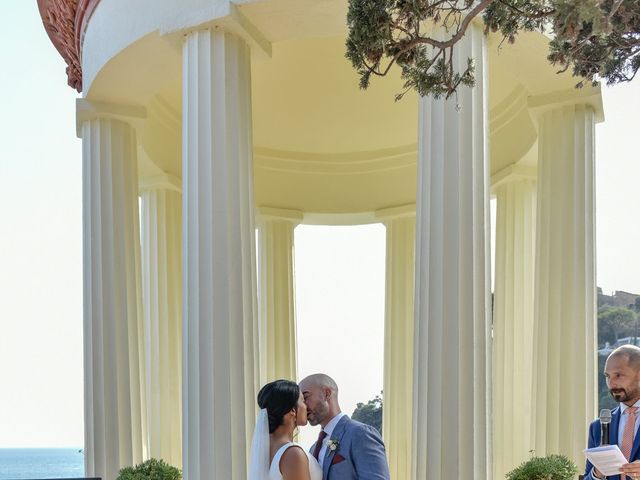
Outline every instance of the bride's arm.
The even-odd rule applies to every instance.
[[[300,446],[292,446],[285,451],[280,460],[279,465],[283,480],[310,480],[309,461],[306,454]]]

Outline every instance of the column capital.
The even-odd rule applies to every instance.
[[[81,138],[82,125],[84,122],[96,119],[115,119],[126,123],[137,129],[141,127],[147,116],[146,108],[140,106],[117,104],[87,100],[88,99],[76,99],[76,128],[78,138]]]
[[[139,182],[139,191],[141,192],[155,190],[172,190],[181,193],[182,189],[182,183],[181,179],[171,174],[162,173],[162,174],[141,178]]]
[[[374,212],[375,218],[379,220],[384,223],[393,220],[404,218],[415,218],[416,212],[416,203],[411,203],[409,204],[395,206],[379,209]]]
[[[302,222],[304,218],[304,214],[302,211],[291,209],[287,209],[265,206],[259,206],[256,210],[257,216],[260,221],[271,220],[281,220],[288,221],[296,225]]]
[[[367,212],[345,213],[321,213],[305,212],[304,215],[303,223],[307,225],[320,225],[343,226],[364,225],[368,224],[379,223],[375,216],[374,212],[368,211]]]
[[[508,183],[526,180],[537,181],[537,166],[530,166],[514,164],[504,168],[491,176],[491,188],[494,190]]]
[[[186,35],[193,31],[209,29],[219,29],[238,36],[244,40],[249,46],[253,55],[257,55],[260,59],[269,59],[272,55],[272,44],[265,36],[238,8],[232,1],[226,0],[222,2],[211,2],[203,8],[192,9],[160,26],[160,35],[167,36]]]
[[[601,91],[600,85],[598,85],[579,88],[574,88],[566,90],[560,90],[532,96],[528,97],[528,105],[532,118],[539,120],[540,116],[547,111],[566,106],[579,105],[586,105],[591,107],[595,114],[596,123],[604,122],[604,112]]]

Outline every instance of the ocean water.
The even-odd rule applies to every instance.
[[[79,448],[32,448],[28,449],[0,449],[0,480],[20,479],[78,478],[84,476],[84,457]]]

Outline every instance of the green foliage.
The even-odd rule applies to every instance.
[[[383,406],[382,391],[380,395],[376,396],[373,400],[370,400],[366,403],[358,403],[351,417],[355,420],[373,426],[380,432],[382,432],[382,420]]]
[[[498,1],[491,3],[483,13],[483,18],[485,25],[486,31],[496,32],[500,31],[504,38],[511,43],[515,42],[517,34],[521,31],[542,31],[552,10],[551,1],[543,0],[512,0],[504,4]]]
[[[550,455],[545,457],[534,457],[525,462],[515,469],[506,474],[506,480],[573,480],[576,476],[578,472],[577,466],[565,456],[561,455]]]
[[[181,480],[182,474],[178,468],[171,466],[162,460],[154,459],[150,459],[133,467],[126,467],[121,469],[116,480]]]
[[[563,0],[555,2],[557,11],[553,18],[553,29],[557,36],[550,42],[549,62],[563,66],[567,70],[571,65],[573,75],[594,82],[598,76],[602,78],[609,84],[632,80],[640,67],[640,3],[636,0]],[[583,80],[577,85],[582,86]]]
[[[456,93],[459,86],[473,86],[475,81],[473,59],[454,59],[454,46],[463,36],[473,18],[482,14],[486,32],[499,32],[506,41],[514,43],[520,31],[549,31],[554,35],[549,44],[548,60],[562,71],[570,69],[574,76],[580,77],[577,88],[601,78],[610,84],[631,80],[640,68],[640,3],[636,0],[349,0],[347,19],[349,33],[346,44],[346,55],[360,76],[360,88],[367,89],[373,76],[385,76],[395,63],[400,67],[405,89],[395,98],[400,99],[408,90],[413,89],[423,96],[448,97]]]
[[[474,0],[462,0],[445,3],[452,6],[447,9],[437,6],[444,2],[411,0],[350,0],[347,18],[349,34],[346,44],[346,56],[360,75],[360,88],[367,89],[372,75],[385,76],[393,64],[400,65],[405,91],[397,95],[395,99],[400,99],[408,90],[414,89],[421,95],[432,95],[437,98],[453,94],[459,85],[473,86],[475,82],[474,76],[473,59],[467,59],[463,70],[458,72],[452,60],[452,50],[445,48],[437,48],[441,41],[423,34],[425,21],[438,22],[459,22],[463,12],[473,6]]]
[[[612,346],[620,337],[631,336],[638,336],[640,332],[638,332],[638,321],[634,312],[626,308],[618,307],[606,306],[598,310],[598,341],[601,345],[608,341]]]
[[[618,307],[622,302],[614,296],[608,296],[598,293],[598,343],[602,348],[607,342],[612,350],[619,339],[632,336],[631,343],[639,344],[640,338],[640,317],[638,313],[640,309],[640,296],[633,295],[634,303],[629,304],[628,308]],[[607,355],[598,355],[598,409],[613,409],[618,405],[609,392],[604,374],[604,370]]]

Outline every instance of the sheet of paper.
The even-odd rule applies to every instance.
[[[629,463],[622,453],[617,445],[606,445],[589,449],[585,449],[584,453],[587,459],[603,474],[607,476],[618,475],[620,472],[620,467],[625,464]]]

